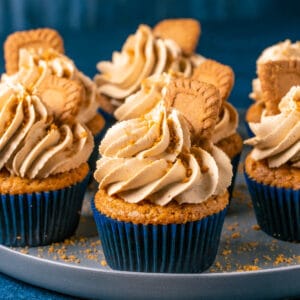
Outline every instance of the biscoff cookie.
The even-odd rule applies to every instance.
[[[193,130],[193,135],[195,139],[210,139],[216,124],[221,104],[219,92],[213,85],[196,80],[184,79],[181,78],[171,81],[168,87],[165,99],[167,106],[176,108],[182,113],[192,126]]]
[[[215,86],[219,90],[222,101],[225,102],[228,98],[230,94],[234,84],[234,73],[231,67],[210,59],[206,59],[205,61],[196,68],[194,70],[192,78],[205,82],[209,83]]]
[[[32,30],[16,32],[10,35],[6,40],[4,44],[4,48],[5,66],[7,74],[12,74],[18,71],[19,55],[19,50],[22,48],[32,48],[36,49],[41,48],[47,49],[48,48],[52,48],[60,53],[64,53],[64,45],[63,40],[57,31],[53,29],[46,28]]]
[[[258,65],[258,75],[261,83],[262,95],[262,99],[266,106],[266,111],[267,115],[274,115],[279,113],[278,105],[283,96],[289,91],[292,86],[300,85],[300,59],[298,60],[285,60],[269,61],[265,63]]]
[[[197,20],[193,19],[165,19],[154,26],[153,31],[154,35],[161,38],[165,39],[169,39],[173,40],[178,44],[185,54],[189,55],[195,52],[200,36],[201,32],[201,28],[200,24]]]
[[[39,96],[56,118],[63,120],[73,119],[76,115],[78,110],[79,104],[83,96],[84,91],[82,85],[75,81],[57,77],[57,76],[50,75],[45,77],[35,89],[36,93],[35,94]]]

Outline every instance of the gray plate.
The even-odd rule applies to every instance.
[[[100,242],[97,236],[96,229],[90,213],[88,201],[93,193],[93,188],[87,193],[81,221],[75,237],[61,244],[57,244],[45,247],[23,249],[0,246],[0,271],[28,283],[59,292],[79,297],[114,299],[185,299],[218,298],[227,299],[240,298],[275,298],[300,296],[300,249],[299,244],[278,241],[268,236],[256,227],[256,222],[251,203],[240,168],[233,199],[225,222],[218,254],[215,263],[207,272],[200,274],[172,274],[121,272],[112,270],[106,265]]]

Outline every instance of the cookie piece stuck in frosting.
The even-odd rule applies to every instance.
[[[206,59],[204,62],[194,69],[193,76],[191,76],[195,79],[212,84],[219,90],[221,99],[222,99],[223,103],[227,100],[230,94],[234,84],[234,73],[231,67],[210,59]]]
[[[5,64],[7,74],[12,74],[18,71],[19,59],[19,50],[22,48],[45,49],[52,48],[61,53],[64,53],[64,46],[63,41],[61,37],[57,31],[49,28],[44,28],[40,29],[16,32],[8,36],[4,44],[4,48]]]
[[[195,80],[178,78],[180,79],[172,80],[168,86],[165,99],[167,106],[176,108],[181,112],[192,126],[195,140],[203,139],[210,139],[211,137],[217,121],[221,104],[219,92],[213,85]]]
[[[155,36],[165,39],[169,39],[173,40],[178,44],[185,54],[190,55],[194,52],[198,43],[201,32],[201,28],[200,24],[197,20],[193,19],[167,19],[160,22],[153,28],[153,32]]]
[[[78,107],[82,97],[83,91],[83,87],[75,81],[68,80],[64,78],[60,78],[52,75],[49,75],[40,83],[38,87],[35,91],[35,94],[39,96],[54,116],[59,119],[64,120],[72,119],[77,113]]]
[[[286,60],[270,61],[265,63],[258,66],[258,72],[262,90],[262,100],[265,102],[267,114],[272,115],[278,114],[280,112],[278,106],[281,99],[290,89],[293,86],[300,85],[300,59]]]

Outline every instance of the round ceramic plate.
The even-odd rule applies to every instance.
[[[217,257],[212,267],[202,274],[172,274],[121,272],[112,270],[107,266],[91,213],[89,202],[96,190],[96,184],[92,185],[86,195],[79,227],[74,237],[62,243],[57,243],[47,247],[25,248],[10,248],[0,245],[0,271],[18,279],[37,286],[78,297],[109,299],[205,299],[259,298],[264,299],[300,296],[300,249],[299,244],[285,242],[273,239],[260,230],[257,225],[250,198],[243,178],[242,169],[240,165],[232,201],[224,225]],[[242,162],[247,148],[241,157]]]

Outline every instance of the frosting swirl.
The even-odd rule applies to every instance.
[[[255,133],[255,137],[245,141],[245,143],[255,147],[251,153],[252,157],[256,160],[267,159],[269,167],[272,168],[279,167],[286,163],[290,163],[294,167],[300,167],[300,90],[300,86],[293,86],[290,90],[282,99],[279,104],[280,113],[276,115],[266,116],[265,111],[263,112],[260,123],[249,123],[251,130]]]
[[[238,123],[239,121],[238,114],[236,110],[230,103],[226,102],[224,102],[223,107],[223,111],[218,120],[213,132],[212,139],[212,143],[216,144],[223,139],[229,137],[237,132]]]
[[[97,68],[101,73],[94,78],[99,87],[98,92],[108,96],[113,99],[122,100],[138,90],[143,80],[152,75],[160,74],[169,70],[182,73],[186,76],[191,76],[194,66],[199,65],[204,59],[201,55],[184,56],[181,49],[173,40],[165,39],[165,40],[154,37],[151,28],[145,25],[141,25],[135,34],[129,36],[120,52],[114,52],[112,56],[112,61],[105,61],[97,63]]]
[[[117,195],[130,203],[136,203],[146,199],[158,205],[165,205],[171,201],[176,201],[180,203],[199,203],[207,200],[210,196],[222,193],[230,183],[232,172],[229,158],[218,148],[212,145],[211,154],[200,147],[192,147],[188,125],[184,117],[174,108],[168,113],[162,100],[152,111],[142,117],[121,122],[116,124],[108,131],[99,148],[102,157],[97,163],[97,169],[94,176],[99,183],[99,188],[106,189],[109,195]]]
[[[29,179],[38,178],[45,178],[51,175],[68,171],[78,167],[83,163],[87,161],[93,148],[93,138],[87,128],[78,122],[72,124],[56,122],[39,97],[33,94],[28,94],[23,85],[14,85],[1,90],[0,101],[0,169],[5,168],[13,175]]]
[[[50,48],[46,50],[42,49],[33,49],[21,48],[19,55],[19,70],[16,74],[8,76],[7,74],[3,74],[1,80],[2,82],[11,84],[22,83],[26,88],[31,90],[38,87],[40,82],[48,75],[52,75],[78,81],[84,86],[85,92],[85,96],[81,101],[77,116],[78,120],[83,123],[87,123],[93,119],[96,116],[99,105],[97,99],[97,86],[92,80],[77,69],[73,61],[66,56]]]
[[[162,100],[163,96],[163,90],[169,83],[173,78],[180,76],[178,73],[171,72],[169,73],[164,73],[152,76],[143,80],[140,90],[125,99],[125,102],[121,105],[115,110],[114,115],[117,120],[121,121],[130,119],[137,118],[149,112]]]
[[[178,73],[171,72],[169,73],[164,73],[160,75],[155,75],[148,78],[143,81],[140,90],[134,94],[126,98],[125,102],[115,110],[114,114],[117,120],[121,121],[140,117],[140,116],[144,115],[153,109],[164,97],[165,88],[174,78],[182,76]],[[238,114],[235,108],[227,102],[224,102],[222,115],[221,114],[214,130],[212,141],[216,145],[219,141],[232,135],[236,132],[238,125]]]

